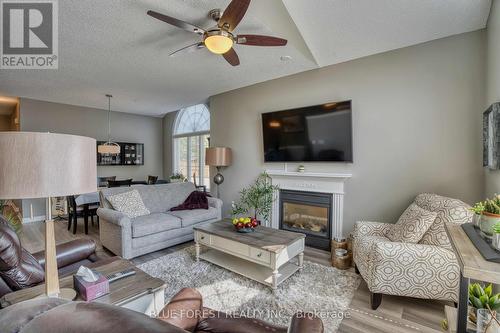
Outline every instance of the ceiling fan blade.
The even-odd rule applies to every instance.
[[[218,23],[219,28],[223,28],[229,31],[229,32],[233,31],[240,22],[244,16],[250,4],[250,0],[232,0],[232,1],[225,10],[223,14]]]
[[[258,35],[238,35],[237,38],[237,42],[238,44],[255,46],[284,46],[287,44],[287,40],[285,39],[270,36]]]
[[[205,30],[192,24],[186,22],[166,15],[150,10],[147,13],[147,15],[167,23],[175,26],[179,28],[187,31],[196,33],[202,36],[205,32]]]
[[[239,58],[237,54],[233,48],[230,49],[230,50],[222,55],[228,63],[229,63],[233,66],[238,66],[240,63]]]
[[[203,42],[199,42],[199,43],[192,44],[180,49],[175,51],[168,55],[171,56],[171,57],[190,53],[200,49],[205,48],[205,46]]]

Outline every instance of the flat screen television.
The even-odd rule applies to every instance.
[[[343,101],[268,113],[262,114],[262,119],[265,162],[353,162],[352,141],[352,116],[351,101]]]

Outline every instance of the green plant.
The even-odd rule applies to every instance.
[[[251,211],[253,211],[256,220],[259,216],[264,222],[269,220],[272,208],[272,204],[276,198],[275,193],[280,187],[271,184],[271,179],[268,174],[264,172],[258,176],[254,183],[247,188],[242,189],[240,192],[240,200],[236,203],[232,202],[232,212],[233,216],[245,214]]]
[[[18,213],[16,214],[13,210],[11,206],[7,204],[9,202],[5,200],[0,200],[0,210],[3,217],[6,221],[9,226],[17,233],[19,234],[21,232],[22,228],[22,222],[21,218]]]
[[[484,212],[485,208],[483,202],[478,202],[471,208],[469,209],[476,214],[480,215]]]
[[[494,233],[499,234],[500,234],[500,222],[497,222],[493,227],[493,229]]]
[[[469,285],[468,291],[469,295],[469,301],[470,305],[477,309],[489,309],[495,311],[500,308],[500,294],[494,294],[493,296],[492,289],[493,289],[491,283],[486,287],[480,286],[482,285],[478,283],[474,283]]]
[[[179,173],[175,173],[170,176],[170,179],[176,179],[183,180],[183,182],[186,178],[183,174],[178,172]]]
[[[482,214],[485,212],[500,215],[500,196],[496,194],[495,195],[494,197],[490,199],[486,199],[485,201],[476,203],[470,210],[477,214]]]

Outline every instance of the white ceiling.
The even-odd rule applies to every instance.
[[[319,65],[325,66],[420,43],[448,36],[481,29],[486,26],[492,0],[338,0],[315,0],[311,1],[283,0],[286,7]]]
[[[107,104],[105,93],[113,93],[112,109],[118,111],[159,116],[182,107],[205,101],[209,96],[260,82],[385,51],[465,32],[484,28],[492,0],[282,0],[253,0],[247,14],[235,33],[269,34],[289,39],[287,47],[269,48],[234,46],[242,61],[239,67],[231,67],[223,59],[204,50],[180,57],[169,58],[168,53],[199,40],[197,35],[185,32],[146,15],[146,11],[150,9],[205,27],[214,25],[207,15],[209,9],[226,7],[230,0],[59,0],[59,70],[0,70],[0,95],[10,95],[105,109]],[[293,60],[284,62],[279,59],[284,55],[291,56]]]

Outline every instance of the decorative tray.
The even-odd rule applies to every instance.
[[[481,232],[478,227],[471,223],[467,223],[460,225],[471,241],[481,254],[486,261],[490,261],[500,263],[500,252],[491,246],[491,240],[484,238],[481,234]]]

